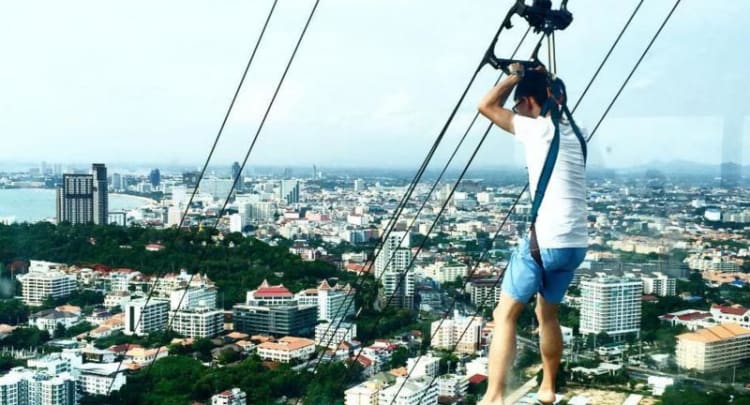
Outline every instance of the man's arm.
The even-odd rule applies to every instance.
[[[480,113],[489,119],[494,123],[509,133],[514,134],[513,118],[514,114],[512,111],[503,107],[513,89],[521,79],[518,75],[513,74],[508,76],[489,91],[481,100],[478,107]]]

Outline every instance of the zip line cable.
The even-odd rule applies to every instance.
[[[486,129],[468,161],[454,184],[431,225],[425,235],[429,235],[437,224],[452,198],[456,190],[460,184],[479,150],[493,125],[489,125]],[[412,268],[419,254],[424,247],[427,238],[423,238],[418,245],[414,254],[410,254],[410,260],[404,270],[400,275],[397,283],[394,289],[394,293],[390,295],[385,305],[387,307],[390,305],[396,294],[400,289],[407,275]],[[373,328],[378,325],[383,316],[382,314],[376,318]],[[354,362],[358,359],[362,351],[362,347],[355,357]],[[542,36],[539,41],[541,43],[545,36]]]
[[[366,270],[361,273],[368,273],[372,268],[378,256],[382,251],[382,247],[395,227],[396,222],[403,211],[414,190],[422,177],[428,165],[449,127],[465,97],[484,64],[484,59],[478,66],[455,106],[450,115],[421,165],[398,206],[394,214],[386,227],[387,231],[379,244],[381,247],[377,249],[377,253]],[[503,22],[499,27],[492,43],[494,44],[504,28],[509,27],[510,18],[513,14],[512,10],[506,16]],[[320,362],[320,360],[313,369],[313,374],[316,370]],[[363,281],[365,276],[360,276]],[[357,288],[361,288],[356,286],[355,293]]]
[[[245,156],[239,171],[241,173],[248,160],[249,156],[254,148],[255,144],[273,105],[280,89],[289,70],[310,23],[320,1],[316,0],[298,40],[295,46],[294,50],[278,83],[271,100],[266,110],[262,120],[250,146]],[[240,176],[239,175],[234,178],[232,186],[225,200],[214,224],[212,230],[216,230],[234,189],[235,189]],[[182,295],[178,304],[178,308],[180,307],[194,276],[194,272],[190,277],[188,281],[186,290]],[[147,367],[146,373],[148,373],[153,362]],[[155,358],[156,357],[162,347],[158,347]],[[268,22],[268,18],[264,27],[264,31]],[[273,5],[275,8],[276,0]],[[121,359],[120,365],[123,363]]]
[[[184,212],[179,221],[176,232],[179,233],[188,214],[191,205],[197,193],[198,186],[203,178],[223,132],[245,80],[270,21],[276,7],[278,0],[274,0],[266,18],[258,38],[254,46],[236,89],[222,121],[211,148],[202,168],[197,180],[196,185],[189,199]],[[157,275],[156,280],[150,290],[145,302],[144,307],[148,304],[153,294],[159,278]],[[143,318],[143,311],[137,320],[133,329],[136,331]],[[124,359],[121,359],[115,372],[115,374],[120,370]],[[114,380],[110,384],[107,393],[111,392]],[[126,346],[126,351],[130,346],[129,342]]]
[[[626,23],[621,30],[613,44],[610,48],[606,55],[598,67],[595,73],[590,80],[579,98],[571,111],[573,114],[577,109],[582,100],[586,95],[593,83],[596,79],[612,53],[622,37],[624,33],[644,2],[644,0],[640,0],[632,13]]]
[[[479,113],[477,112],[469,125],[446,163],[424,199],[420,207],[417,211],[412,221],[407,227],[407,232],[396,245],[401,245],[408,236],[408,231],[414,227],[418,218],[428,202],[432,194],[449,167],[461,146],[478,118]],[[331,319],[335,320],[340,319],[334,330],[334,332],[326,343],[325,347],[329,347],[335,337],[335,331],[338,331],[343,320],[343,316],[339,317],[339,313],[344,309],[343,314],[348,313],[354,298],[350,301],[348,295],[342,304],[338,309],[335,316]],[[531,29],[530,26],[521,39],[518,45],[513,52],[514,57],[524,41]],[[384,267],[388,267],[395,256],[395,251],[390,256]],[[333,323],[332,321],[323,335],[327,337]],[[502,72],[496,81],[496,85],[503,76]],[[376,285],[380,280],[381,276],[376,281]]]
[[[275,89],[272,97],[266,109],[262,119],[240,166],[239,174],[242,172],[255,146],[257,140],[262,130],[290,68],[317,8],[319,4],[320,0],[316,0],[312,8],[298,40]],[[223,214],[229,202],[230,198],[236,187],[240,176],[235,177],[231,187],[214,224],[212,230],[216,230]],[[187,288],[182,295],[178,304],[178,308],[181,307],[184,298],[187,292]],[[195,274],[192,273],[187,284],[189,286]]]

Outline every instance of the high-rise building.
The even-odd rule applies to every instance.
[[[124,189],[123,179],[120,173],[113,173],[111,178],[111,182],[112,190],[116,192]]]
[[[231,167],[231,171],[232,181],[236,181],[234,180],[237,179],[235,188],[238,192],[242,192],[244,188],[243,189],[244,183],[244,179],[242,178],[241,167],[240,163],[235,161]]]
[[[93,184],[93,223],[102,225],[107,224],[108,214],[108,197],[107,170],[105,164],[99,163],[94,163],[92,166]]]
[[[151,185],[154,189],[158,187],[159,187],[161,179],[160,170],[157,168],[153,169],[152,169],[149,175],[149,181]]]
[[[160,299],[152,299],[147,301],[146,299],[130,300],[125,306],[125,324],[124,333],[127,335],[135,334],[139,336],[146,335],[152,332],[162,331],[166,329],[168,321],[168,314],[170,306],[169,301]]]
[[[245,226],[253,222],[264,222],[272,219],[275,213],[275,209],[273,203],[267,202],[250,202],[244,204],[244,213],[243,217],[245,221]]]
[[[188,187],[194,187],[198,185],[198,182],[200,178],[201,173],[198,171],[190,171],[186,172],[182,172],[182,179],[184,184]]]
[[[383,289],[381,298],[384,304],[390,301],[389,306],[400,308],[406,308],[410,309],[414,307],[414,300],[416,280],[416,274],[412,271],[407,271],[412,257],[409,247],[410,241],[410,236],[401,231],[393,231],[382,246],[381,251],[377,256],[375,263],[375,272],[376,278],[381,278],[383,285]]]
[[[300,186],[298,180],[282,180],[280,186],[280,197],[279,197],[282,202],[286,202],[286,204],[294,204],[299,203],[300,199]]]
[[[636,333],[640,332],[643,281],[632,274],[627,274],[623,277],[605,276],[601,275],[593,279],[580,281],[582,300],[580,322],[580,334],[597,334],[604,332],[613,337],[620,337],[625,334]]]
[[[91,175],[79,174],[64,174],[61,187],[57,189],[56,214],[58,224],[65,221],[75,224],[81,224],[93,222],[93,179]]]
[[[107,172],[105,164],[92,164],[92,174],[64,174],[62,184],[57,190],[56,213],[58,223],[66,221],[75,224],[93,223],[98,224],[106,224],[108,219],[108,197]]]

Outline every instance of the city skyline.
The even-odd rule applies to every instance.
[[[14,78],[0,97],[0,104],[9,118],[0,122],[0,131],[8,135],[1,159],[54,160],[63,155],[68,161],[90,161],[94,155],[112,165],[133,161],[121,148],[130,145],[137,158],[162,164],[198,164],[204,159],[270,3],[224,4],[206,8],[190,2],[177,9],[166,5],[152,6],[150,14],[84,3],[71,7],[48,3],[51,12],[39,16],[30,5],[15,4],[0,27],[0,39],[11,63],[0,68],[0,74]],[[510,2],[487,1],[465,4],[419,1],[401,5],[394,2],[363,1],[353,5],[337,0],[321,5],[248,164],[290,163],[350,166],[416,167],[438,132]],[[736,84],[743,76],[742,63],[720,64],[718,76],[712,66],[742,48],[741,29],[731,17],[750,11],[749,3],[725,2],[683,2],[601,128],[590,149],[592,165],[611,167],[633,166],[655,160],[686,160],[719,165],[726,157],[748,163],[748,153],[723,154],[721,138],[727,121],[743,141],[731,145],[749,145],[747,106]],[[230,162],[240,160],[312,2],[280,3],[214,159]],[[635,4],[583,1],[569,4],[577,20],[557,37],[560,72],[575,101]],[[646,4],[576,115],[581,125],[591,129],[671,5]],[[435,158],[444,161],[476,110],[476,103],[497,75],[486,67],[470,91]],[[474,164],[522,166],[521,149],[510,137],[494,129]],[[523,32],[523,22],[515,20],[517,27],[500,38],[497,54],[508,56]],[[480,132],[475,128],[455,164],[463,165]],[[734,104],[731,117],[714,99]],[[707,15],[712,21],[712,30],[700,30]],[[28,32],[29,21],[38,19],[38,30]],[[520,55],[528,55],[532,43],[528,40]]]

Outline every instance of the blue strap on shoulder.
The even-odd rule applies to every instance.
[[[532,203],[530,221],[530,227],[533,228],[537,219],[538,213],[553,171],[559,151],[560,141],[560,121],[564,113],[572,129],[580,143],[585,166],[587,159],[587,146],[585,138],[573,119],[572,114],[565,103],[565,86],[561,79],[556,78],[551,81],[552,94],[545,103],[540,114],[543,116],[550,112],[555,131],[539,178]]]

